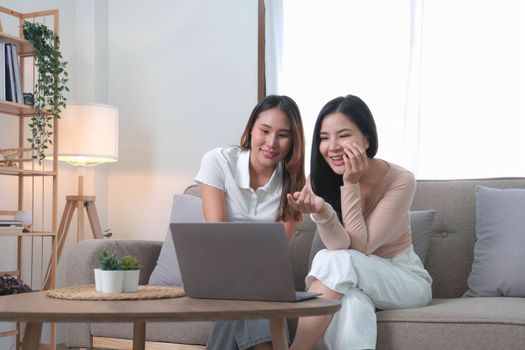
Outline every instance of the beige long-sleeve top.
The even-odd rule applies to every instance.
[[[383,180],[371,201],[369,206],[364,213],[361,204],[360,185],[356,184],[341,187],[341,205],[343,225],[339,220],[333,208],[326,202],[327,210],[321,215],[312,215],[312,219],[317,223],[320,238],[328,249],[355,249],[367,255],[373,254],[383,257],[393,257],[407,248],[412,244],[411,233],[409,221],[409,210],[415,191],[416,182],[413,174],[407,170],[389,162],[389,168]]]

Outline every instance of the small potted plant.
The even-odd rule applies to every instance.
[[[129,256],[124,256],[121,260],[121,266],[122,270],[126,273],[124,275],[123,292],[136,292],[138,289],[140,270],[142,266],[140,265],[135,257],[127,255]]]
[[[95,287],[96,291],[101,292],[102,292],[102,270],[99,266],[99,268],[94,268]],[[102,261],[106,258],[109,253],[109,251],[105,250],[101,251],[98,256],[100,265],[101,265]]]
[[[124,273],[125,273],[122,269],[122,265],[115,252],[110,252],[104,249],[99,256],[101,269],[102,271],[100,272],[102,285],[100,289],[104,293],[121,293],[122,291],[124,279]]]

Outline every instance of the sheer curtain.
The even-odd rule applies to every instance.
[[[351,93],[360,96],[370,107],[378,125],[380,143],[378,157],[397,163],[415,172],[417,178],[462,178],[508,176],[525,176],[525,138],[521,135],[525,130],[525,6],[518,0],[394,0],[335,0],[315,1],[287,0],[282,3],[282,22],[273,22],[282,40],[272,55],[279,55],[281,71],[266,78],[268,84],[277,88],[271,92],[289,95],[300,105],[309,145],[316,116],[322,106],[331,98]],[[271,11],[273,0],[266,0],[267,17]],[[272,47],[274,40],[267,36],[266,45]],[[267,62],[273,59],[267,49]]]
[[[421,109],[422,119],[418,165],[418,175],[425,178],[440,177],[453,177],[457,178],[474,177],[525,176],[525,144],[523,134],[525,130],[525,80],[523,74],[525,59],[523,23],[525,19],[524,8],[521,0],[490,0],[478,1],[426,0],[424,9],[421,99]]]
[[[266,95],[277,94],[281,91],[280,85],[281,81],[280,77],[282,73],[282,61],[283,55],[282,51],[283,45],[283,4],[282,0],[265,0],[265,67],[266,89]]]

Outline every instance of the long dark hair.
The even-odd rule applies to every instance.
[[[369,146],[366,153],[369,158],[373,158],[376,155],[378,147],[378,140],[375,122],[371,112],[367,105],[358,96],[348,95],[344,97],[338,97],[328,102],[321,110],[317,118],[313,135],[311,157],[311,184],[313,192],[331,204],[341,220],[341,197],[340,188],[343,184],[342,176],[335,173],[326,162],[320,152],[320,134],[322,122],[327,115],[339,112],[343,114],[354,123],[368,140]]]
[[[299,191],[304,187],[305,183],[304,160],[305,156],[304,147],[304,134],[301,116],[298,106],[290,97],[286,96],[271,95],[266,97],[257,104],[252,112],[241,137],[240,146],[244,149],[250,149],[251,145],[251,133],[256,121],[261,113],[272,108],[277,108],[284,112],[290,121],[292,138],[292,145],[284,159],[284,164],[282,176],[283,187],[279,207],[275,216],[276,221],[286,221],[290,219],[298,221],[302,218],[302,214],[289,206],[287,199],[287,194]]]

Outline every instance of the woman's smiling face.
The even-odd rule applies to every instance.
[[[265,111],[261,112],[254,125],[251,131],[251,160],[256,168],[275,168],[278,163],[285,158],[289,151],[292,144],[292,132],[289,118],[280,108],[272,108]]]
[[[321,124],[319,150],[323,158],[333,171],[337,174],[341,175],[345,172],[344,151],[344,147],[355,142],[363,148],[367,149],[369,144],[367,138],[353,121],[343,113],[338,112],[326,115]]]

